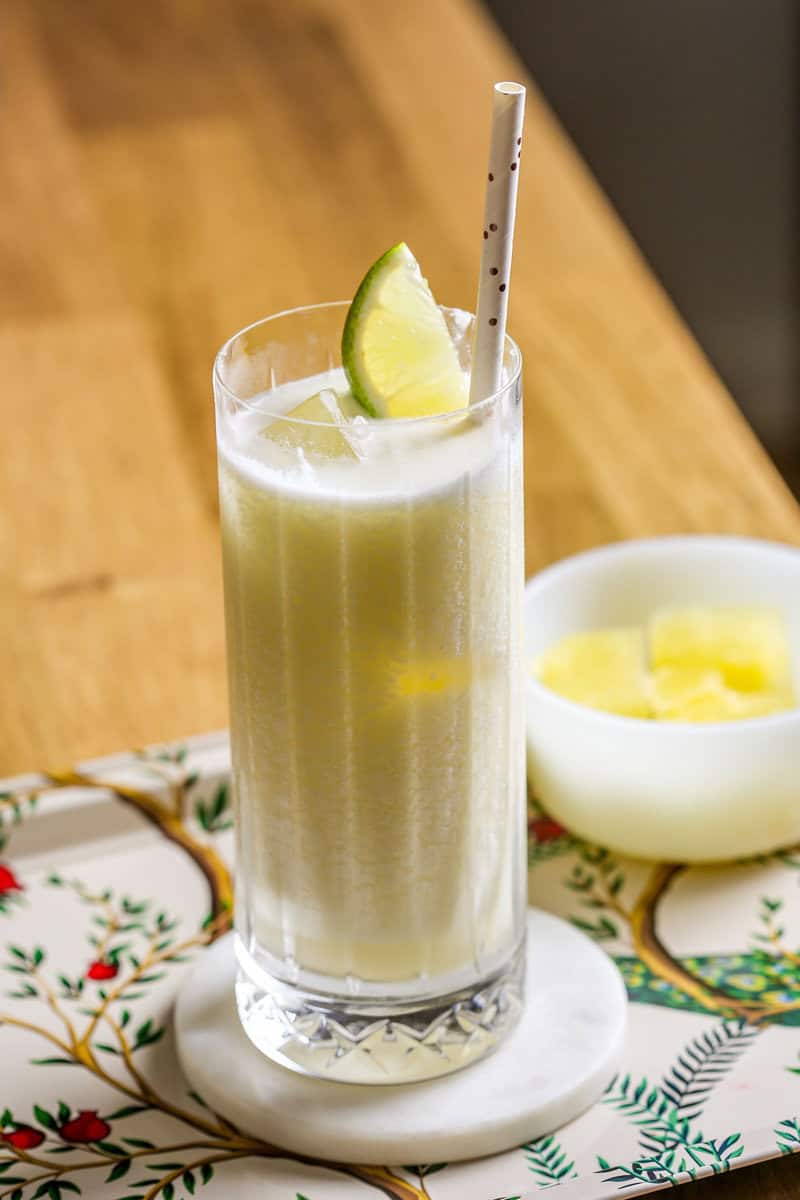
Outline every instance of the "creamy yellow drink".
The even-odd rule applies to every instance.
[[[519,429],[511,436],[499,414],[421,422],[356,420],[353,426],[303,427],[263,416],[289,410],[327,386],[346,394],[343,372],[285,385],[233,421],[220,448],[220,481],[235,780],[240,816],[240,870],[251,916],[250,938],[288,968],[296,965],[340,983],[411,981],[424,990],[489,972],[510,954],[518,934],[511,846],[519,834],[522,705],[518,693],[522,597],[521,462]]]

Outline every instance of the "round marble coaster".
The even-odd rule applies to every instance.
[[[175,1017],[178,1053],[188,1081],[212,1108],[246,1132],[300,1154],[362,1164],[453,1161],[492,1154],[541,1136],[577,1116],[599,1098],[619,1064],[626,1022],[626,992],[616,966],[591,940],[565,921],[538,910],[528,910],[527,1000],[518,1025],[491,1055],[461,1071],[432,1080],[402,1085],[357,1085],[310,1078],[281,1067],[262,1055],[248,1039],[238,1020],[234,996],[236,967],[231,934],[217,941],[200,959],[178,995]]]

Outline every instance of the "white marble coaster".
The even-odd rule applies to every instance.
[[[175,1018],[178,1053],[188,1081],[212,1108],[248,1133],[301,1154],[363,1164],[452,1161],[493,1154],[545,1134],[577,1116],[600,1096],[616,1070],[622,1049],[626,1022],[626,990],[615,964],[590,940],[566,921],[538,910],[528,910],[527,1001],[518,1025],[491,1055],[461,1071],[429,1081],[389,1086],[354,1085],[301,1076],[268,1060],[252,1044],[239,1024],[234,997],[235,961],[231,934],[218,941],[200,959],[178,995]]]

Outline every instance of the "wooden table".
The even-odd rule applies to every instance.
[[[5,433],[0,481],[0,664],[6,685],[0,694],[0,771],[64,764],[89,755],[225,725],[226,709],[210,371],[214,351],[228,334],[261,314],[307,302],[349,296],[367,264],[400,237],[411,243],[442,302],[471,307],[479,254],[490,81],[525,74],[481,9],[468,0],[257,0],[142,0],[135,4],[63,4],[63,0],[5,0],[0,65],[6,95],[0,113],[0,335]],[[800,542],[800,511],[562,132],[534,90],[530,91],[510,324],[525,353],[528,568],[611,538],[712,529]],[[686,1197],[790,1196],[790,1161],[686,1189]]]

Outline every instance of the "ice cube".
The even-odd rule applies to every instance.
[[[359,415],[363,416],[363,411],[349,393],[338,394],[332,389],[325,388],[298,405],[283,416],[275,418],[261,431],[261,435],[286,448],[301,450],[306,457],[333,459],[338,458],[359,459],[357,439],[348,436],[348,426]]]

